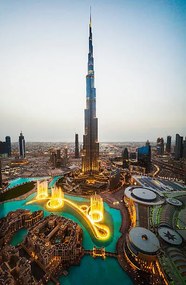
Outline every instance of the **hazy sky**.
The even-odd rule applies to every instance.
[[[49,0],[0,0],[0,140],[4,140],[5,135],[10,135],[13,141],[17,141],[21,129],[27,141],[74,141],[75,131],[79,134],[81,141],[84,130],[84,110],[86,102],[86,83],[85,78],[87,69],[89,7],[92,6],[93,37],[95,68],[95,84],[97,95],[97,115],[99,122],[99,141],[136,141],[155,140],[159,136],[165,137],[170,134],[175,138],[175,134],[186,135],[186,1],[168,0],[112,0],[77,1]]]

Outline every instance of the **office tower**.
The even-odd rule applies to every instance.
[[[186,136],[185,139],[183,142],[183,158],[186,159]]]
[[[167,136],[166,148],[166,152],[169,153],[171,152],[171,136]]]
[[[2,173],[1,168],[2,164],[1,163],[1,158],[0,160],[0,190],[2,187]]]
[[[8,152],[7,147],[7,143],[5,142],[0,141],[0,155],[4,157],[5,156],[7,156]]]
[[[123,168],[128,168],[129,166],[129,155],[128,150],[129,149],[125,148],[122,153],[123,164]]]
[[[75,158],[79,158],[79,147],[78,134],[75,134]]]
[[[96,117],[96,90],[94,86],[94,61],[93,54],[92,33],[92,29],[91,16],[90,14],[89,33],[89,42],[88,65],[88,73],[86,77],[86,98],[85,121],[85,133],[83,137],[83,145],[82,168],[83,173],[91,175],[99,172],[99,154],[98,131],[98,120]]]
[[[125,148],[122,153],[122,157],[123,159],[127,159],[128,160],[129,159],[129,155],[128,150],[129,149]]]
[[[24,158],[25,156],[25,140],[23,135],[21,131],[19,138],[19,149],[20,157]]]
[[[175,149],[175,159],[178,160],[181,158],[182,158],[183,154],[183,137],[178,134],[176,134],[176,138]]]
[[[144,167],[145,167],[146,171],[146,173],[150,172],[151,164],[151,148],[150,143],[149,145],[143,146],[138,148],[138,160],[139,166]]]
[[[157,141],[157,154],[159,155],[163,155],[164,153],[164,139],[162,138],[158,138]]]
[[[9,158],[11,155],[11,140],[10,136],[6,136],[5,139],[7,147],[7,151]]]

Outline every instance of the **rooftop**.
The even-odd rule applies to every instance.
[[[159,249],[160,248],[160,244],[158,239],[154,233],[147,229],[142,227],[135,227],[131,229],[129,233],[129,241],[140,251],[145,253],[152,254],[156,253]]]
[[[168,243],[174,245],[180,245],[182,242],[182,237],[174,230],[168,227],[161,227],[158,229],[158,233],[161,238]]]

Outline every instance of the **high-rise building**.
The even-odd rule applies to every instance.
[[[93,54],[92,33],[92,29],[91,16],[90,14],[89,33],[89,42],[88,65],[88,73],[86,77],[86,98],[85,121],[85,133],[83,137],[83,145],[82,168],[83,173],[91,175],[99,172],[99,154],[98,131],[98,120],[96,117],[96,90],[94,86],[94,61]]]
[[[166,148],[166,152],[169,153],[171,152],[171,136],[167,136]]]
[[[25,140],[23,135],[21,131],[19,138],[19,151],[20,157],[24,158],[25,156]]]
[[[78,134],[75,134],[75,158],[79,158],[79,147]]]
[[[138,160],[139,166],[144,167],[145,167],[146,171],[146,173],[150,172],[151,166],[151,148],[150,143],[149,145],[143,146],[138,148]]]
[[[164,153],[164,139],[162,138],[157,138],[157,154],[159,155],[163,155]]]
[[[10,136],[6,136],[5,139],[7,147],[7,151],[9,158],[11,155],[11,140]]]
[[[6,142],[4,142],[0,141],[0,156],[7,156],[8,154],[7,146]]]
[[[1,164],[1,158],[0,160],[0,190],[2,187],[2,177]]]
[[[183,137],[178,134],[176,134],[176,138],[175,149],[175,159],[178,160],[181,158],[182,158],[183,154]]]
[[[128,168],[129,166],[129,155],[128,150],[129,149],[125,148],[122,153],[123,167],[124,168]]]
[[[0,141],[0,155],[7,157],[5,156],[11,156],[11,139],[8,135],[7,137],[6,135],[5,140],[4,142]]]

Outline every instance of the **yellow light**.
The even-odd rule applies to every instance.
[[[75,203],[68,199],[64,198],[64,194],[60,188],[56,187],[52,189],[52,193],[51,197],[47,197],[48,201],[46,205],[46,206],[48,210],[52,210],[61,209],[65,203],[67,204],[80,214],[86,222],[94,235],[96,239],[103,240],[107,240],[110,236],[110,230],[108,226],[103,224],[98,223],[103,220],[104,214],[104,209],[103,202],[102,198],[98,195],[94,194],[91,198],[91,202],[90,207],[87,205],[83,205],[79,206]],[[30,204],[36,202],[42,201],[43,199],[44,198],[38,199],[38,195],[37,194],[36,198],[26,203],[26,204]]]
[[[37,194],[36,198],[37,200],[46,199],[48,196],[48,182],[46,181],[42,181],[44,182],[37,181]]]
[[[103,209],[104,211],[103,203],[103,199],[98,195],[96,194],[91,196],[90,207],[91,210],[90,210],[89,214],[91,218],[94,222],[98,222],[102,221],[103,217]]]
[[[47,203],[46,207],[50,210],[55,210],[63,207],[64,203],[64,194],[61,189],[62,188],[57,187],[53,187],[55,188],[52,188],[52,194],[50,199]]]

